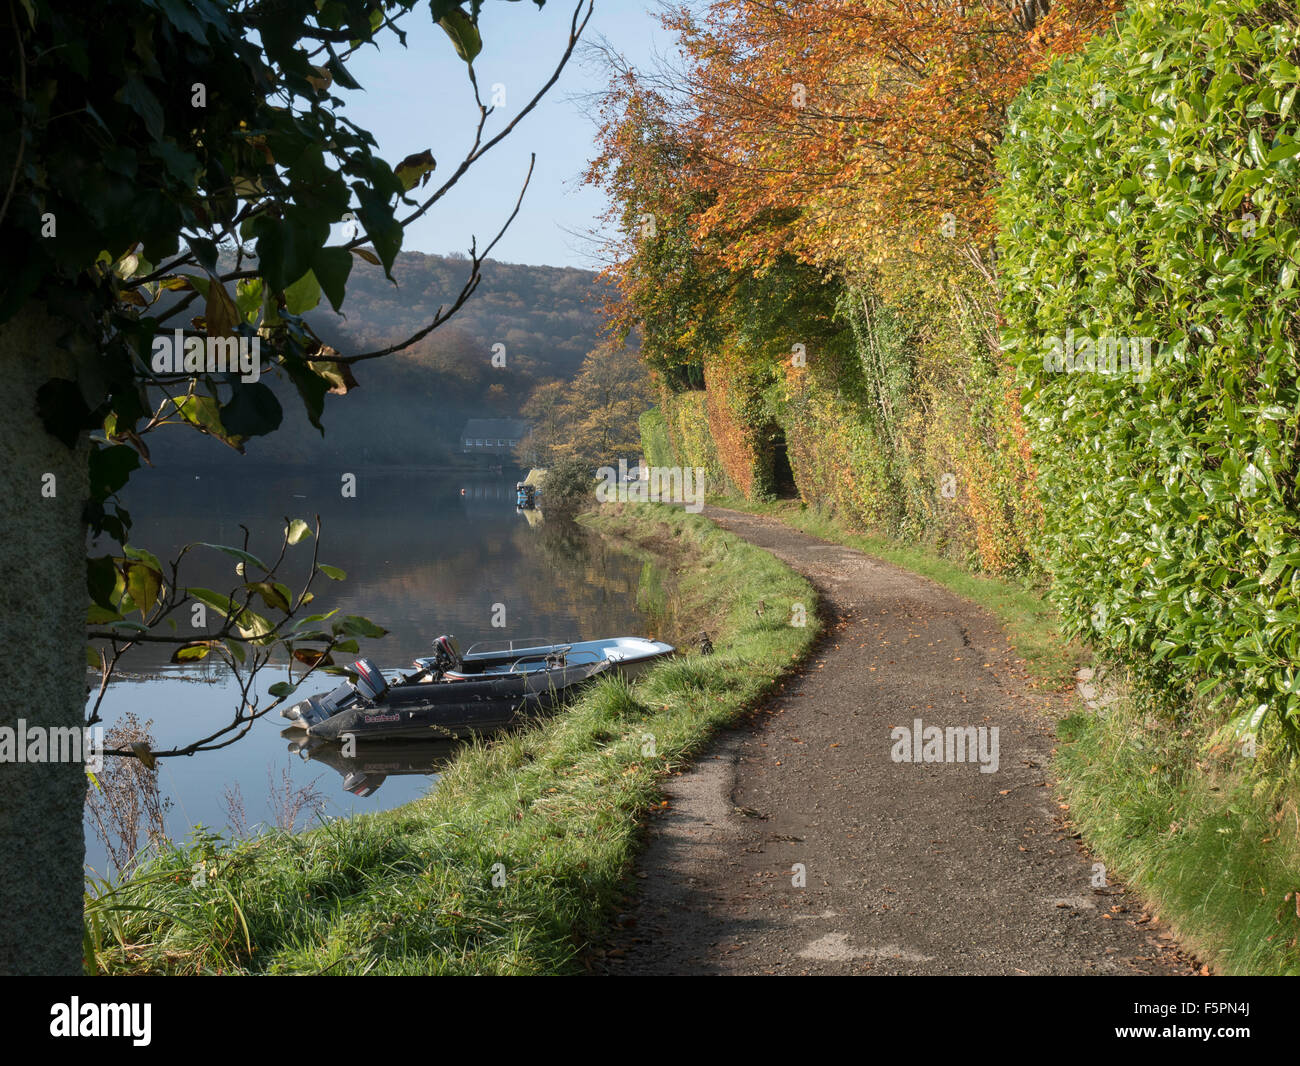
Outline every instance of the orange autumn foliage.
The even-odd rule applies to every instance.
[[[778,5],[766,0],[714,0],[700,15],[682,8],[664,17],[683,47],[686,126],[679,133],[695,147],[701,164],[681,176],[690,189],[708,192],[711,204],[696,216],[696,238],[724,237],[723,257],[731,267],[763,267],[783,252],[831,266],[911,233],[938,228],[949,213],[961,239],[983,244],[989,236],[995,148],[1002,136],[1007,106],[1023,86],[1055,57],[1075,51],[1123,9],[1122,0],[990,0],[962,3],[915,0],[811,0]]]

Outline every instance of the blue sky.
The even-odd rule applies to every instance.
[[[602,88],[607,80],[599,66],[577,53],[551,92],[517,129],[462,178],[457,188],[407,231],[403,249],[441,254],[468,249],[471,236],[478,236],[480,249],[495,234],[515,202],[532,151],[538,154],[535,172],[519,216],[493,252],[493,258],[520,263],[594,267],[590,249],[565,230],[590,230],[605,207],[600,191],[580,187],[580,176],[593,152],[595,128],[579,98]],[[383,50],[365,49],[349,60],[349,69],[366,91],[337,93],[348,101],[343,113],[375,135],[382,155],[393,165],[409,154],[430,147],[439,165],[427,188],[433,188],[460,160],[471,143],[477,115],[464,67],[446,35],[430,19],[427,5],[420,4],[401,23],[408,34],[406,50],[386,35]],[[497,83],[505,87],[506,106],[490,116],[486,137],[503,127],[549,76],[563,48],[575,0],[549,0],[541,11],[530,1],[487,0],[479,20],[485,46],[473,65],[486,100]],[[583,40],[604,39],[636,65],[648,63],[654,51],[671,48],[671,41],[652,13],[651,0],[598,0]]]

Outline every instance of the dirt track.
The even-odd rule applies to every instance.
[[[1055,715],[1065,697],[1033,691],[995,618],[922,577],[792,530],[774,520],[709,507],[705,515],[795,567],[819,588],[829,631],[806,669],[745,724],[722,735],[695,767],[669,783],[670,808],[655,819],[637,874],[639,891],[614,942],[592,959],[598,972],[617,974],[1159,974],[1195,972],[1165,929],[1119,886],[1094,887],[1094,862],[1064,828],[1048,775]],[[998,769],[984,774],[979,762],[904,762],[891,759],[892,727],[911,727],[918,717],[924,726],[998,728]],[[796,863],[806,870],[806,886],[794,887]]]

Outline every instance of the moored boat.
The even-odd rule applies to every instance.
[[[421,669],[440,668],[444,679],[451,681],[471,680],[491,676],[545,669],[547,663],[560,659],[568,663],[608,661],[618,674],[629,679],[635,678],[656,660],[672,654],[675,650],[671,645],[646,638],[626,636],[557,644],[546,644],[537,639],[483,642],[472,645],[463,656],[459,654],[453,638],[443,636],[434,643],[438,653],[433,657],[417,659],[414,664]]]
[[[544,644],[534,641],[513,641],[476,645],[461,657],[453,639],[445,636],[435,641],[435,655],[415,660],[416,673],[389,680],[369,658],[355,662],[356,679],[281,710],[281,716],[311,736],[325,740],[361,739],[374,740],[452,738],[490,732],[506,727],[522,715],[550,709],[573,697],[580,688],[598,677],[614,674],[632,677],[654,661],[675,651],[670,645],[632,636],[566,644]]]

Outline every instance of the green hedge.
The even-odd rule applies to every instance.
[[[690,390],[674,393],[665,391],[661,397],[661,407],[674,463],[667,464],[695,468],[703,468],[706,472],[706,483],[710,493],[727,492],[732,488],[719,460],[716,446],[711,435],[703,390]]]
[[[639,421],[642,448],[647,464],[653,467],[670,467],[682,465],[676,462],[664,415],[660,408],[654,407],[641,415]]]
[[[1300,401],[1297,390],[1300,167],[1296,98],[1300,74],[1300,21],[1294,8],[1245,0],[1147,2],[1131,4],[1117,28],[1068,62],[1058,62],[1017,99],[1000,153],[999,238],[1006,342],[1025,380],[1025,408],[1047,513],[1040,558],[1054,577],[1054,597],[1067,623],[1178,699],[1213,692],[1240,731],[1281,727],[1293,744],[1300,735],[1300,555],[1295,478]],[[1150,341],[1151,373],[1098,370],[1097,348],[1119,337]]]

